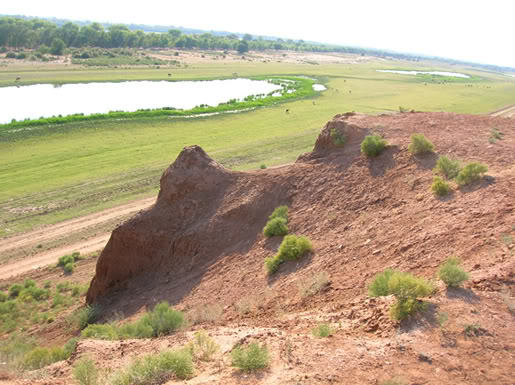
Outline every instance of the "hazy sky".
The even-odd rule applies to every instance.
[[[148,0],[131,2],[126,0],[88,0],[84,1],[62,0],[2,0],[0,13],[64,18],[105,22],[136,23],[160,25],[171,25],[210,30],[221,30],[298,39],[426,54],[478,62],[515,67],[515,53],[513,38],[515,34],[515,2],[511,0],[466,0],[431,0],[427,1],[409,0],[372,0],[350,1],[340,0],[328,1],[324,0],[304,1],[263,0],[253,1],[221,0],[201,1],[197,0],[171,1]]]

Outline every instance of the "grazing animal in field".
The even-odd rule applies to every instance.
[[[168,73],[168,77],[171,77],[172,76],[171,73]]]
[[[16,77],[15,83],[16,82],[17,82],[21,80],[21,77]]]
[[[351,89],[350,91],[349,89],[349,93],[352,93]]]
[[[346,82],[345,78],[344,81],[345,82]]]
[[[285,112],[287,114],[289,114],[289,109],[286,109]]]
[[[313,101],[312,104],[315,105],[316,105],[315,101]]]

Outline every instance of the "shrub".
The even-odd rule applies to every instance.
[[[312,250],[312,245],[308,238],[304,236],[287,235],[283,240],[279,248],[277,256],[281,261],[292,260],[296,260],[300,257],[307,252]]]
[[[421,278],[416,277],[411,274],[388,269],[383,272],[375,276],[372,282],[369,286],[369,292],[371,296],[376,296],[395,295],[397,302],[391,307],[391,312],[392,318],[399,320],[406,318],[419,310],[421,306],[417,299],[419,297],[424,297],[430,295],[434,289],[428,282]]]
[[[469,278],[469,275],[460,267],[461,261],[458,257],[450,257],[442,264],[438,272],[439,278],[449,287],[458,287]]]
[[[269,364],[269,354],[266,346],[261,346],[256,342],[252,342],[245,348],[241,346],[237,346],[231,351],[232,365],[236,367],[245,372],[250,372],[266,368]]]
[[[64,360],[70,357],[72,351],[68,351],[61,347],[45,348],[47,347],[36,347],[25,355],[23,366],[27,369],[35,370],[49,365],[56,362]]]
[[[266,237],[277,236],[282,236],[288,234],[287,220],[281,217],[275,217],[267,222],[263,232]]]
[[[16,283],[12,285],[11,286],[9,289],[9,297],[14,298],[16,298],[24,288],[23,285]]]
[[[9,52],[6,54],[6,58],[16,59],[14,58],[16,58],[16,54],[13,52]]]
[[[114,340],[118,339],[119,335],[117,330],[115,326],[111,324],[89,324],[81,333],[82,338],[89,338],[105,340]]]
[[[210,337],[205,330],[200,330],[195,333],[194,340],[189,343],[188,346],[191,356],[203,361],[211,361],[212,357],[220,350],[220,346]]]
[[[265,169],[268,167],[264,164],[261,164],[260,167],[260,169]]]
[[[278,270],[280,265],[282,262],[277,256],[271,257],[269,257],[265,258],[265,268],[267,272],[268,275],[273,275]]]
[[[35,281],[34,281],[30,279],[26,279],[23,284],[24,288],[28,288],[35,287],[36,285]]]
[[[456,182],[461,186],[469,184],[480,180],[483,174],[487,172],[488,169],[487,166],[477,162],[473,162],[466,165],[458,174],[456,178]]]
[[[431,189],[434,194],[438,196],[444,196],[448,194],[451,190],[451,186],[440,177],[438,176],[434,176],[432,186],[431,184]]]
[[[71,315],[69,319],[68,318],[69,323],[73,324],[81,330],[85,328],[89,325],[94,323],[98,318],[100,314],[100,309],[98,305],[89,306],[91,305],[87,305],[83,307],[74,311]]]
[[[6,293],[2,292],[0,292],[0,303],[6,302],[8,298],[8,295]]]
[[[213,322],[219,319],[222,315],[223,311],[223,307],[218,304],[208,304],[201,306],[197,307],[188,312],[187,316],[189,323],[190,321],[193,325],[205,322]]]
[[[284,205],[280,206],[278,206],[269,217],[268,219],[271,220],[278,217],[283,218],[287,221],[288,219],[288,206]]]
[[[27,55],[25,52],[21,52],[16,55],[16,59],[26,59]]]
[[[145,314],[140,321],[149,326],[152,327],[153,332],[153,336],[158,336],[167,335],[175,331],[184,325],[185,321],[183,313],[172,308],[171,308],[167,302],[162,302],[155,306],[152,312]]]
[[[389,295],[389,288],[388,284],[391,277],[396,271],[391,269],[387,269],[382,272],[375,275],[373,279],[368,288],[369,295],[372,297],[385,296]]]
[[[429,152],[433,152],[434,148],[434,145],[422,134],[416,133],[411,136],[411,142],[408,148],[411,153],[414,154],[420,154]]]
[[[335,128],[333,128],[330,130],[330,134],[334,144],[337,146],[343,146],[346,142],[346,137],[340,131]]]
[[[434,171],[443,175],[448,179],[452,179],[457,176],[461,169],[461,165],[458,160],[454,160],[446,156],[440,156],[436,164]]]
[[[88,357],[84,357],[77,361],[73,368],[73,375],[76,380],[82,385],[96,385],[98,382],[98,371],[94,361]]]
[[[375,134],[366,136],[361,145],[361,151],[365,156],[370,157],[374,157],[379,155],[383,151],[387,144],[387,140],[382,139],[379,135]]]
[[[186,349],[174,351],[165,351],[161,353],[153,355],[149,355],[135,361],[126,368],[115,373],[111,382],[112,385],[151,385],[166,382],[173,374],[180,379],[186,379],[192,376],[194,372],[194,367],[192,357]]]
[[[72,262],[68,262],[70,263],[65,264],[63,267],[64,272],[67,273],[72,273],[74,269],[74,263]]]
[[[59,257],[57,265],[58,266],[64,267],[66,264],[75,262],[75,257],[72,255],[65,255],[61,257]]]
[[[334,330],[327,324],[324,323],[319,325],[312,329],[312,334],[316,337],[320,338],[324,338],[328,337],[333,334]]]

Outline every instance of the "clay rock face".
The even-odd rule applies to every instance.
[[[347,122],[348,118],[357,115],[353,112],[349,112],[344,114],[339,114],[333,117],[324,127],[318,137],[312,152],[301,155],[298,160],[301,161],[307,161],[322,158],[334,151],[346,146],[360,143],[369,132],[369,130],[362,127]],[[344,138],[345,142],[344,146],[335,143],[336,137]]]
[[[143,272],[162,271],[179,273],[226,253],[245,251],[261,231],[267,216],[276,205],[283,204],[288,191],[288,178],[276,178],[260,174],[234,172],[226,169],[212,159],[198,145],[184,148],[173,164],[163,174],[160,181],[160,190],[156,203],[148,209],[141,212],[114,230],[97,263],[96,272],[87,294],[87,303],[95,302],[112,290],[124,286],[130,279]]]

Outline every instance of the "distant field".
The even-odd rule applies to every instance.
[[[295,64],[271,62],[196,63],[187,68],[173,69],[173,79],[207,79],[237,76],[274,75],[305,75],[317,78],[329,88],[316,99],[300,100],[244,113],[193,119],[152,118],[71,123],[57,126],[36,128],[29,134],[0,139],[0,206],[0,237],[94,211],[157,192],[160,175],[184,146],[196,144],[202,146],[214,159],[231,168],[242,170],[258,168],[262,164],[270,166],[294,161],[300,153],[310,150],[322,126],[335,114],[353,110],[371,114],[398,111],[400,106],[408,109],[480,114],[492,112],[515,103],[515,80],[503,75],[444,66],[429,63],[425,66],[393,61],[378,60],[357,64]],[[169,69],[84,69],[61,66],[40,68],[34,67],[18,67],[13,69],[8,66],[0,68],[0,86],[12,85],[13,78],[19,75],[24,83],[59,83],[93,81],[151,80],[166,79]],[[410,76],[375,72],[390,68],[443,69],[471,74],[477,77],[469,82],[460,81],[441,84]]]

